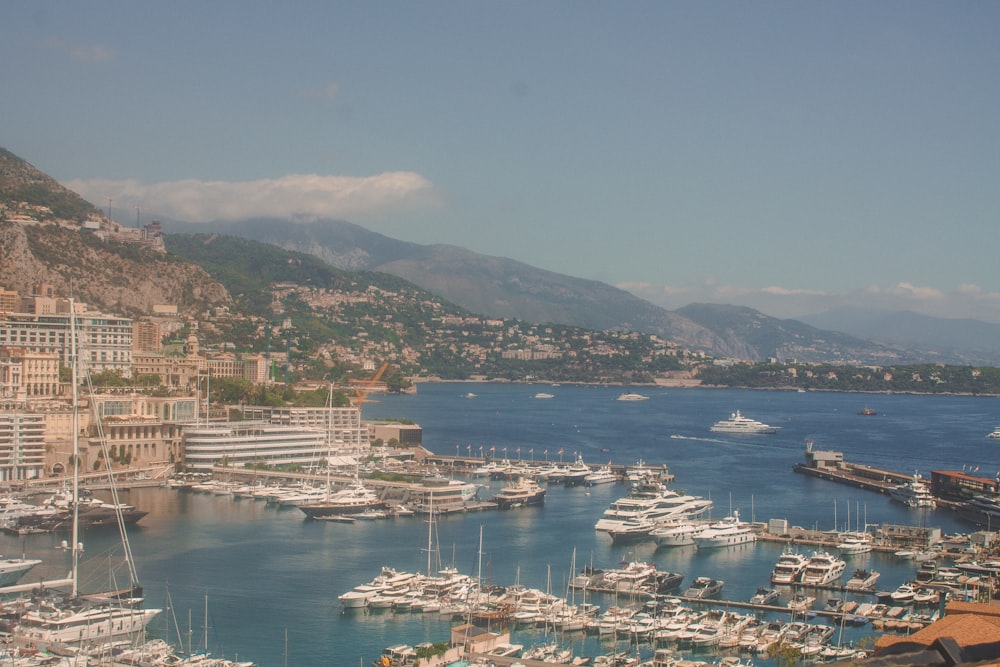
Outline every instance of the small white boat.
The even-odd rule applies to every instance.
[[[788,603],[787,608],[794,611],[806,611],[811,609],[816,600],[815,596],[810,596],[803,593],[796,593]]]
[[[534,398],[539,399],[549,399],[554,398],[554,395],[549,393],[540,392],[535,394]]]
[[[771,605],[778,599],[779,595],[778,590],[759,587],[756,592],[749,600],[750,604],[761,605]]]
[[[896,604],[905,604],[913,602],[916,591],[912,585],[908,584],[903,584],[890,594],[891,601]]]

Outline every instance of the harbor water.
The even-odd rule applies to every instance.
[[[169,641],[227,657],[255,661],[259,666],[369,665],[387,645],[447,640],[451,621],[436,614],[342,611],[336,596],[376,576],[382,566],[423,572],[438,561],[497,584],[519,583],[566,596],[572,565],[616,568],[622,561],[641,560],[684,575],[684,585],[701,575],[725,580],[720,598],[745,602],[768,578],[782,546],[765,542],[725,549],[656,549],[655,543],[615,544],[592,526],[611,502],[629,491],[622,483],[588,487],[550,487],[543,507],[444,516],[432,526],[421,516],[348,524],[305,520],[299,509],[276,509],[261,502],[158,488],[137,489],[122,493],[122,499],[150,512],[129,535],[148,607],[171,608],[152,623],[151,630]],[[793,473],[809,439],[817,449],[841,450],[848,461],[929,477],[931,470],[979,470],[976,474],[992,478],[1000,467],[997,443],[984,437],[1000,422],[1000,399],[989,397],[882,395],[691,389],[637,388],[649,401],[616,401],[622,387],[509,384],[432,383],[420,385],[416,395],[370,397],[364,418],[401,418],[422,425],[424,446],[436,453],[569,462],[579,453],[587,463],[667,465],[676,478],[673,488],[714,499],[714,518],[738,510],[745,520],[785,519],[792,526],[830,530],[877,524],[937,526],[946,534],[974,530],[946,510],[910,510],[879,494]],[[116,530],[100,529],[84,533],[83,591],[127,584]],[[59,533],[0,538],[3,554],[39,556],[45,560],[22,582],[65,576],[70,561]],[[874,552],[849,559],[844,581],[859,566],[881,571],[878,589],[890,589],[914,577],[915,564]],[[782,429],[774,435],[736,436],[709,433],[710,425],[736,411]],[[580,654],[592,655],[612,648],[607,641],[577,635],[561,638]],[[515,630],[513,641],[529,645],[543,638],[543,629]],[[481,480],[480,498],[489,499],[505,482]],[[869,626],[849,631],[851,641],[873,632]],[[624,601],[605,597],[588,600],[606,606]],[[867,406],[878,415],[858,415]]]

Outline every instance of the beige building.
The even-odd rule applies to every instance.
[[[59,360],[57,354],[50,352],[35,352],[22,348],[0,347],[0,398],[24,401],[41,398],[52,398],[60,392],[59,377]]]
[[[22,348],[29,351],[56,354],[61,364],[68,366],[72,355],[71,334],[71,320],[68,300],[48,297],[32,297],[35,305],[32,312],[0,312],[0,347]],[[93,372],[109,370],[121,373],[123,377],[132,377],[132,319],[89,311],[77,313],[76,324],[78,356],[83,366]]]

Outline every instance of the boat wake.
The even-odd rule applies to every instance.
[[[673,434],[669,437],[673,439],[720,444],[741,446],[747,444],[746,440],[713,438],[693,436],[687,436],[679,434]],[[797,444],[787,443],[776,441],[761,442],[754,439],[753,444],[754,448],[780,449],[793,450],[801,450],[801,446]]]
[[[715,438],[710,438],[690,436],[686,436],[678,434],[673,434],[669,437],[672,439],[689,440],[691,441],[708,442],[726,444],[740,444],[735,441]]]

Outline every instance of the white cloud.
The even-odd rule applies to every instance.
[[[750,307],[772,316],[782,318],[794,318],[821,312],[837,306],[854,306],[885,310],[908,310],[935,317],[950,318],[970,318],[1000,324],[1000,292],[989,292],[980,286],[972,284],[963,284],[951,291],[904,282],[886,286],[873,285],[847,292],[829,292],[780,286],[753,288],[720,284],[711,279],[700,283],[681,286],[657,285],[646,282],[621,283],[617,286],[658,305],[671,309],[679,308],[690,303],[722,303]]]
[[[388,172],[366,177],[329,176],[294,174],[279,178],[240,182],[183,180],[146,185],[134,180],[80,179],[68,181],[63,184],[100,207],[105,205],[109,197],[123,206],[139,206],[143,212],[182,221],[201,222],[216,220],[235,220],[253,217],[277,217],[310,220],[322,218],[336,218],[359,222],[375,220],[387,214],[441,206],[442,198],[429,180],[414,172]]]
[[[87,45],[70,45],[57,38],[52,37],[45,40],[44,45],[49,48],[67,55],[74,60],[85,63],[100,63],[112,61],[115,57],[116,53],[112,48],[102,45],[97,44]]]
[[[317,89],[308,89],[303,91],[303,95],[307,98],[325,100],[333,100],[339,91],[339,85],[335,82],[329,82],[324,86]]]

